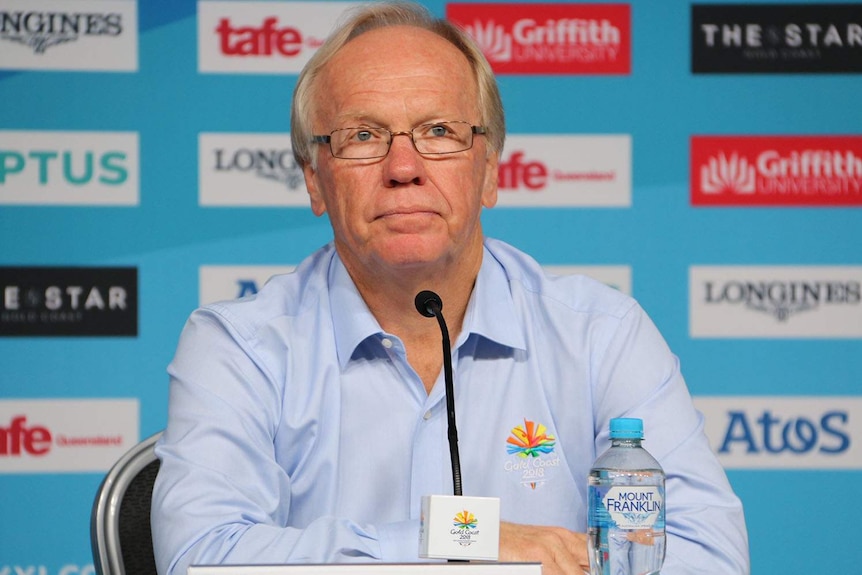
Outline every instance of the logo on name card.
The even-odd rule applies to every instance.
[[[454,541],[461,546],[469,546],[477,541],[475,538],[481,533],[477,527],[478,521],[475,515],[470,511],[465,509],[457,513],[453,519],[453,524],[454,528],[449,533],[455,537]]]
[[[504,462],[504,471],[509,474],[523,486],[528,486],[533,490],[550,480],[561,464],[559,456],[555,455],[556,437],[548,431],[545,425],[525,419],[523,425],[518,425],[512,428],[509,436],[506,440],[507,455],[512,456]]]

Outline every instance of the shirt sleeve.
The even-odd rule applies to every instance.
[[[195,312],[183,330],[174,360],[169,367],[170,383],[168,425],[156,449],[161,465],[154,489],[151,518],[156,562],[160,575],[184,575],[190,564],[374,562],[417,562],[419,521],[376,525],[359,524],[347,518],[323,515],[305,522],[290,515],[291,476],[276,460],[273,445],[280,414],[282,386],[259,355],[240,322],[232,322],[228,311],[211,309]]]
[[[603,452],[609,444],[608,421],[614,417],[635,417],[644,420],[645,433],[644,447],[660,462],[666,474],[666,504],[667,550],[664,571],[671,574],[719,573],[747,574],[750,570],[747,533],[741,501],[733,492],[723,468],[710,447],[704,432],[703,417],[694,407],[677,360],[647,315],[638,305],[634,304],[622,317],[605,350],[596,360],[597,384],[595,393],[596,453]]]

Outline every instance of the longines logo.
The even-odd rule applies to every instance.
[[[302,171],[293,158],[289,133],[201,133],[199,137],[199,194],[200,204],[206,206],[284,206],[307,207],[309,203]]]
[[[214,169],[219,172],[241,172],[282,184],[289,190],[298,190],[304,188],[304,182],[303,173],[295,161],[291,148],[250,148],[242,147],[234,149],[219,147],[214,150]]]
[[[137,32],[137,2],[133,0],[61,0],[4,0],[0,5],[0,69],[19,69],[109,71],[136,71],[138,66]]]
[[[692,72],[697,73],[862,73],[862,11],[859,3],[853,4],[757,4],[753,5],[733,4],[698,4],[692,6],[691,19],[692,54]]]
[[[692,337],[788,337],[837,337],[862,338],[862,268],[855,266],[691,266],[689,275],[690,287],[690,329]]]
[[[704,284],[704,301],[708,304],[721,304],[742,305],[751,310],[767,313],[779,321],[787,321],[790,316],[798,313],[817,309],[821,305],[860,304],[860,281],[854,281],[754,281],[732,280],[724,282],[715,282],[709,281]]]
[[[137,283],[137,268],[41,267],[0,267],[0,336],[136,336],[138,324]]]
[[[33,11],[0,11],[0,39],[28,46],[34,53],[43,54],[49,47],[68,42],[72,42],[83,36],[116,36],[122,33],[123,29],[122,15],[118,13],[97,13]]]

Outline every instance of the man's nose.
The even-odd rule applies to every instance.
[[[390,185],[411,182],[419,184],[423,182],[425,178],[424,163],[421,156],[416,149],[410,132],[393,132],[389,152],[385,160],[384,177]],[[407,136],[400,139],[396,136]]]

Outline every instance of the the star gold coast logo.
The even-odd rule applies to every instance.
[[[512,428],[511,435],[506,439],[507,454],[517,456],[506,461],[504,467],[505,472],[517,472],[521,484],[535,489],[549,479],[553,468],[559,467],[560,463],[559,457],[554,455],[556,440],[555,436],[550,433],[544,425],[525,419],[523,424]]]

